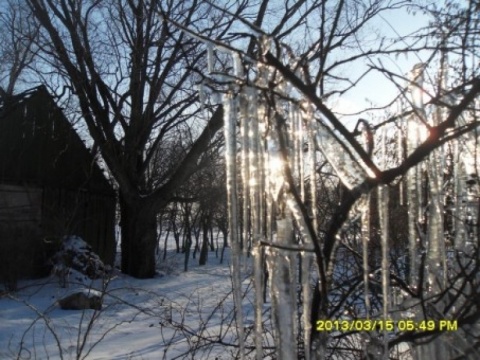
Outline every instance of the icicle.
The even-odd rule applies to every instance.
[[[238,227],[237,198],[236,169],[236,103],[231,93],[227,93],[224,97],[223,107],[224,107],[225,124],[226,162],[227,191],[229,215],[229,230],[232,253],[232,262],[233,292],[235,308],[235,314],[237,325],[237,331],[239,342],[240,354],[240,358],[244,359],[245,355],[244,332],[242,304],[242,284],[240,267],[241,253],[238,240],[237,231]]]
[[[414,131],[417,133],[412,136],[415,142],[415,148],[427,138],[427,130],[425,125],[427,122],[427,117],[424,104],[424,93],[423,89],[424,83],[424,78],[425,64],[419,63],[414,66],[411,72],[412,83],[410,86],[412,97],[412,102],[415,113],[414,117],[416,126],[414,126]],[[415,168],[417,172],[416,178],[417,182],[416,188],[417,192],[418,204],[419,207],[417,211],[419,225],[424,223],[423,206],[422,201],[424,197],[423,188],[423,164],[420,164]]]
[[[290,158],[291,161],[290,166],[292,170],[292,175],[296,181],[296,185],[299,185],[299,180],[300,174],[299,170],[300,166],[299,164],[300,158],[299,146],[300,142],[299,135],[299,128],[298,130],[299,125],[297,119],[297,111],[294,105],[290,105],[288,112],[288,122],[290,125],[291,131],[290,131],[292,139],[291,138],[292,148],[292,152],[291,150],[292,155]]]
[[[421,240],[417,234],[419,230],[419,224],[423,224],[423,208],[422,201],[423,197],[422,186],[422,164],[408,170],[407,175],[407,192],[408,214],[409,252],[409,275],[410,284],[416,286],[418,281],[418,270],[419,256],[417,243]],[[422,114],[424,114],[422,89],[423,83],[423,74],[424,64],[416,64],[412,70],[410,76],[412,83],[408,84],[412,97],[415,114],[407,118],[406,131],[407,157],[417,148],[417,146],[421,143],[425,126],[421,123],[425,121]],[[421,119],[417,118],[420,113]]]
[[[305,141],[305,136],[303,122],[299,109],[296,109],[296,118],[298,133],[298,138],[299,142],[298,146],[299,164],[298,163],[299,169],[298,168],[299,173],[300,193],[301,199],[304,204],[306,199],[305,194],[305,153],[304,145],[306,140]]]
[[[255,180],[250,177],[250,148],[249,133],[250,129],[249,126],[250,120],[247,111],[247,107],[248,103],[245,94],[241,93],[238,97],[240,102],[239,106],[240,112],[240,124],[241,128],[240,130],[241,152],[241,167],[240,171],[242,179],[242,197],[243,201],[242,210],[242,238],[241,242],[244,255],[244,260],[249,250],[249,240],[250,234],[249,230],[250,220],[250,195],[249,193],[250,183]]]
[[[402,127],[399,127],[397,131],[397,154],[398,164],[400,164],[403,160],[403,143],[404,137],[402,129]],[[402,206],[405,204],[404,193],[404,182],[400,180],[399,185],[399,205]]]
[[[214,70],[214,50],[213,45],[210,41],[206,44],[207,48],[207,67],[208,73],[212,73]]]
[[[316,135],[315,141],[318,147],[339,178],[343,185],[350,189],[360,184],[368,177],[374,177],[372,170],[365,165],[360,159],[355,156],[356,152],[337,134],[334,131],[318,122],[318,129],[315,129]]]
[[[312,236],[313,234],[310,233],[306,224],[306,220],[301,212],[300,207],[297,203],[293,196],[290,194],[286,196],[286,204],[291,212],[293,217],[295,220],[299,230],[300,235],[304,242],[306,248],[312,250],[313,248],[312,243],[313,245]]]
[[[368,320],[370,316],[370,305],[369,282],[368,246],[370,237],[370,194],[366,194],[360,201],[361,225],[362,256],[363,264],[364,297],[365,303],[365,316]],[[367,122],[362,122],[360,130],[363,132],[363,146],[367,154],[369,151],[369,138],[371,136],[371,130]]]
[[[233,53],[233,59],[234,71],[234,75],[238,78],[243,78],[244,74],[243,70],[243,66],[241,58],[239,54],[237,53]]]
[[[368,246],[370,238],[370,194],[366,194],[361,201],[360,209],[361,213],[361,235],[362,247],[363,269],[364,293],[366,318],[369,319],[370,315],[370,305],[369,282],[369,274],[368,251]],[[368,124],[362,123],[363,128],[361,129],[364,133],[363,140],[364,138],[363,145],[364,149],[368,152],[369,142],[368,144],[370,134],[369,131]]]
[[[265,210],[267,205],[265,196],[266,192],[266,187],[265,156],[265,146],[264,142],[267,126],[264,112],[259,110],[259,100],[256,91],[254,95],[253,105],[251,109],[252,113],[252,117],[256,117],[256,125],[254,129],[255,148],[256,146],[258,154],[257,161],[257,165],[259,182],[258,186],[259,206],[259,211],[260,223],[259,228],[263,239],[266,234],[266,223]]]
[[[318,220],[317,197],[317,175],[316,168],[317,166],[316,149],[315,129],[313,125],[314,121],[312,112],[309,119],[307,119],[308,123],[308,163],[309,175],[310,197],[311,199],[310,208],[314,230],[318,232]]]
[[[361,226],[362,249],[363,265],[364,294],[365,302],[365,311],[367,320],[370,316],[370,305],[369,282],[369,275],[368,252],[368,247],[370,236],[370,196],[368,193],[363,200],[364,204],[362,207]]]
[[[301,266],[302,292],[303,302],[302,313],[303,331],[305,355],[305,359],[310,359],[311,317],[311,288],[310,279],[312,276],[312,253],[313,247],[312,235],[308,230],[304,216],[300,209],[299,205],[290,193],[287,200],[287,205],[295,220],[299,230],[300,235],[303,241],[303,247],[306,251],[301,251]],[[289,254],[290,260],[290,278],[294,279],[296,271],[296,262],[293,262],[296,258]],[[293,288],[297,287],[293,282],[290,286]]]
[[[295,260],[294,256],[281,249],[273,247],[269,249],[269,269],[272,279],[272,288],[271,292],[272,304],[272,313],[274,321],[275,332],[278,334],[275,337],[275,344],[277,352],[277,359],[284,360],[297,359],[296,336],[296,290],[294,284],[295,275],[291,273],[292,264],[291,262]],[[293,238],[293,229],[291,220],[286,213],[285,218],[277,219],[277,234],[275,243],[279,245],[290,245]]]
[[[479,141],[478,137],[479,127],[475,131],[463,136],[464,139],[462,148],[463,166],[462,180],[464,208],[464,224],[467,242],[467,246],[470,247],[477,241],[479,236],[478,227],[473,225],[478,223],[479,210],[478,207],[478,199],[479,193],[478,185],[480,168],[479,153]],[[462,122],[466,123],[467,122],[464,118]]]
[[[459,146],[460,148],[459,139],[454,142],[453,158],[453,162],[454,190],[453,194],[454,196],[454,203],[455,215],[454,226],[455,236],[454,240],[455,248],[459,251],[465,251],[465,239],[464,222],[465,216],[464,207],[462,202],[464,191],[464,180],[461,175],[462,173],[461,169],[462,167],[462,163],[460,157],[460,153]]]
[[[205,96],[204,86],[203,83],[201,83],[197,85],[199,100],[201,109],[203,110],[205,106],[206,97]]]
[[[267,146],[268,156],[268,179],[272,204],[271,210],[275,219],[276,234],[273,238],[273,243],[267,253],[267,261],[271,282],[271,292],[273,325],[275,330],[275,343],[279,359],[297,359],[297,349],[296,345],[297,335],[297,325],[296,316],[297,312],[296,301],[296,289],[295,284],[297,263],[295,254],[285,248],[295,247],[292,216],[287,203],[288,194],[284,171],[286,166],[280,143],[280,136],[285,136],[283,132],[286,128],[280,130],[275,126],[270,132]]]
[[[302,264],[302,292],[303,302],[302,317],[303,325],[304,347],[305,359],[308,360],[310,359],[310,355],[311,333],[312,329],[311,322],[311,315],[312,311],[311,306],[311,299],[312,299],[310,278],[312,277],[312,265],[313,259],[311,253],[305,251],[301,252]]]
[[[335,172],[338,176],[343,185],[347,187],[348,189],[352,189],[357,183],[357,179],[350,177],[351,172],[345,169],[344,158],[343,152],[339,151],[334,145],[331,140],[327,130],[322,129],[322,131],[318,131],[316,135],[316,143],[324,156]]]
[[[428,176],[429,183],[430,197],[428,213],[428,242],[429,246],[428,250],[429,282],[435,294],[444,287],[446,279],[444,274],[446,261],[445,254],[444,230],[443,228],[444,212],[442,198],[443,194],[442,190],[443,186],[443,169],[441,159],[443,157],[442,148],[438,148],[431,153],[428,160],[429,178]],[[437,125],[442,121],[441,114],[438,107],[432,125]]]
[[[390,275],[389,266],[389,236],[388,231],[389,227],[388,216],[389,198],[387,185],[381,185],[378,190],[378,210],[381,233],[381,244],[382,260],[381,264],[382,274],[382,286],[383,308],[383,314],[382,316],[384,321],[388,320],[389,302],[389,294],[390,290],[389,285],[389,279]],[[389,356],[388,345],[388,332],[385,330],[383,334],[383,342],[384,346],[383,353],[383,359],[388,360]],[[386,162],[386,131],[384,130],[382,137],[382,141],[381,146],[382,146],[381,155],[384,162]]]
[[[307,129],[308,151],[307,165],[308,169],[309,185],[311,202],[310,203],[310,210],[314,232],[318,231],[318,213],[316,201],[317,197],[316,174],[316,150],[315,145],[314,122],[312,106],[308,105],[307,118],[305,121],[305,125]],[[310,360],[311,329],[311,299],[312,297],[310,280],[312,271],[313,255],[305,251],[302,255],[302,273],[303,285],[302,289],[303,295],[303,315],[305,354],[306,360]],[[304,178],[301,182],[302,192],[302,200],[305,201]],[[303,128],[302,120],[299,115],[299,127]],[[303,158],[303,141],[302,141],[300,150]],[[309,242],[305,241],[305,245],[313,245],[312,240]],[[304,170],[302,161],[301,170],[303,175]],[[317,237],[315,232],[314,236]]]
[[[244,93],[245,97],[245,104],[250,125],[249,129],[246,129],[244,135],[247,139],[250,145],[249,159],[250,163],[250,183],[250,198],[251,214],[252,232],[254,267],[255,305],[255,338],[256,356],[257,360],[263,359],[263,349],[262,345],[263,333],[263,317],[262,319],[264,281],[263,276],[263,258],[262,249],[260,243],[262,237],[263,221],[263,214],[261,205],[263,198],[263,185],[262,160],[263,155],[260,143],[259,123],[256,93],[255,89],[251,88],[246,88]]]
[[[480,128],[477,127],[475,130],[464,135],[456,140],[456,145],[457,153],[455,166],[456,174],[456,190],[457,211],[456,232],[455,241],[457,249],[463,248],[463,250],[471,246],[473,241],[479,236],[478,227],[472,226],[472,224],[478,223],[479,211],[477,202],[478,200],[478,186],[480,167],[479,141],[478,136]],[[459,116],[458,122],[460,126],[464,126],[468,124],[469,120],[463,116]],[[478,114],[473,117],[478,119]],[[478,101],[475,108],[478,108]]]
[[[413,68],[411,72],[411,81],[410,90],[412,98],[412,104],[417,116],[420,117],[421,122],[426,123],[427,121],[424,106],[423,91],[424,73],[426,65],[423,63],[417,63]]]
[[[418,191],[417,190],[418,182],[417,178],[418,174],[418,170],[416,167],[408,170],[407,175],[407,194],[408,216],[409,259],[409,279],[411,285],[417,285],[417,275],[418,271],[417,260],[417,225],[419,205]],[[412,140],[414,136],[410,137],[411,132],[407,131],[407,135],[408,153],[412,152],[415,147]],[[408,130],[411,130],[412,126],[408,126]]]
[[[263,55],[267,54],[270,50],[272,41],[267,35],[262,35],[260,39],[260,42],[262,54]]]
[[[416,195],[410,195],[412,199],[416,196],[418,221],[420,224],[424,222],[423,216],[422,199],[424,195],[429,195],[428,210],[428,221],[426,230],[427,264],[426,276],[428,297],[438,293],[443,286],[444,278],[444,269],[442,256],[445,260],[443,224],[443,205],[441,199],[442,186],[443,179],[442,174],[441,163],[439,158],[440,150],[438,149],[432,152],[429,157],[428,174],[428,185],[429,193],[427,194],[422,191],[423,180],[421,175],[423,170],[421,165],[414,168],[415,172],[416,188],[411,190],[416,190]],[[425,67],[424,64],[417,64],[412,71],[412,83],[411,88],[413,108],[416,116],[416,146],[426,138],[424,127],[428,120],[427,115],[423,101],[423,85]],[[416,350],[419,356],[423,358],[438,358],[438,354],[442,353],[443,344],[437,338],[430,343],[423,345],[417,346]],[[440,121],[441,114],[437,111],[435,118],[429,124],[434,125]],[[411,256],[411,261],[415,259]]]

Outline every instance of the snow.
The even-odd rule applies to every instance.
[[[99,280],[91,281],[92,288],[102,291],[105,286],[103,310],[67,311],[61,310],[55,302],[73,290],[62,288],[54,277],[19,282],[19,292],[0,295],[0,359],[41,359],[51,358],[126,359],[213,359],[232,359],[238,348],[222,345],[202,348],[202,344],[208,343],[192,333],[215,341],[221,332],[224,343],[236,344],[236,329],[232,322],[233,312],[232,287],[230,269],[227,261],[222,265],[212,256],[210,264],[200,267],[192,262],[190,272],[172,272],[168,275],[147,280],[140,280],[118,273],[106,284]],[[179,270],[184,254],[173,254],[169,256],[170,267],[175,267],[170,262],[177,262]]]

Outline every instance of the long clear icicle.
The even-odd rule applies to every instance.
[[[269,157],[269,175],[271,190],[270,196],[275,204],[274,211],[275,216],[276,234],[273,238],[273,243],[267,253],[267,263],[271,279],[271,287],[272,315],[275,335],[275,343],[278,359],[297,359],[296,334],[296,302],[295,273],[291,270],[295,268],[296,258],[295,254],[286,249],[295,246],[294,239],[292,216],[286,205],[286,183],[284,170],[287,165],[283,163],[283,155],[281,150],[279,136],[284,136],[275,129],[271,129],[268,147]]]
[[[455,215],[454,226],[455,237],[454,240],[455,248],[459,251],[465,251],[465,231],[463,222],[465,218],[464,209],[462,202],[463,195],[464,191],[464,182],[461,176],[462,170],[462,165],[460,157],[460,143],[461,139],[454,142],[453,158],[453,162],[454,190],[453,194],[454,198],[454,205],[456,216]]]
[[[254,88],[247,87],[244,92],[246,107],[250,125],[246,130],[243,136],[247,137],[250,144],[250,175],[249,183],[250,187],[250,204],[252,211],[252,215],[251,219],[252,225],[253,252],[254,264],[255,308],[255,338],[256,356],[257,360],[263,359],[263,348],[262,344],[263,336],[263,318],[262,314],[263,304],[263,298],[262,294],[264,285],[263,272],[263,256],[260,242],[262,238],[263,220],[262,204],[264,191],[263,186],[263,174],[262,169],[263,165],[262,161],[263,155],[259,126],[259,122],[263,120],[258,113],[256,92]]]
[[[299,124],[297,118],[298,112],[295,105],[291,104],[288,104],[287,123],[290,124],[288,137],[287,138],[287,145],[289,149],[288,159],[287,163],[294,180],[294,183],[290,185],[298,190],[299,186],[299,182],[300,178],[299,173],[300,149],[299,133],[298,130]],[[299,264],[300,254],[291,251],[287,254],[290,258],[290,276],[292,280],[291,285],[294,290],[293,301],[294,309],[297,309],[297,289],[299,270],[300,272]],[[294,335],[296,339],[298,338],[299,320],[295,310],[295,315],[293,316],[294,326]],[[290,240],[290,243],[293,247],[298,245],[297,237],[295,232]],[[286,83],[284,87],[284,96],[290,92],[290,86]],[[293,198],[291,191],[288,191],[288,195]]]
[[[321,124],[318,124],[318,128],[314,128],[316,135],[316,144],[343,184],[349,189],[351,189],[360,184],[369,176],[373,176],[372,170],[367,168],[359,158],[354,157],[355,151],[339,136],[332,131],[332,130]]]
[[[212,73],[214,70],[214,47],[212,43],[208,42],[207,44],[206,42],[207,52],[207,69],[209,73]]]
[[[408,216],[408,228],[409,250],[409,279],[410,285],[417,285],[418,278],[417,253],[417,223],[419,215],[418,213],[420,200],[418,197],[417,185],[418,187],[418,175],[419,171],[418,166],[409,169],[406,176]],[[416,128],[417,126],[413,118],[409,117],[407,121],[407,129],[406,133],[407,147],[407,156],[413,152],[417,145],[417,133]]]
[[[368,251],[368,247],[370,236],[371,236],[370,231],[371,222],[370,215],[370,194],[363,195],[361,210],[361,235],[362,247],[363,269],[364,293],[366,318],[369,319],[370,315],[370,305],[369,282],[369,274]],[[363,146],[368,153],[368,136],[370,136],[369,131],[366,124],[363,124],[364,128],[364,142]]]
[[[249,200],[251,179],[250,176],[250,153],[249,128],[250,120],[247,111],[247,105],[248,107],[247,99],[241,93],[239,97],[240,107],[240,122],[241,160],[241,167],[240,171],[242,179],[242,240],[241,238],[242,249],[244,253],[244,259],[246,259],[246,255],[249,250],[250,222],[250,204]]]
[[[271,299],[272,301],[272,314],[276,333],[275,340],[275,344],[277,352],[277,359],[282,360],[298,359],[297,352],[295,330],[296,321],[295,320],[296,309],[295,298],[295,289],[292,283],[294,279],[292,279],[290,269],[293,258],[292,254],[287,254],[286,251],[272,246],[269,250],[269,268],[272,279]],[[290,245],[290,240],[293,236],[293,229],[291,219],[285,218],[277,219],[276,223],[277,229],[276,243],[280,246]]]
[[[418,250],[422,244],[419,243],[424,240],[421,227],[422,221],[422,164],[409,169],[407,173],[407,193],[408,215],[409,253],[409,278],[411,286],[422,286],[422,284],[418,284],[419,280],[419,274],[420,254]],[[406,132],[407,156],[414,152],[421,142],[421,133],[424,127],[421,120],[417,114],[407,117]],[[409,86],[412,97],[414,110],[418,112],[423,110],[418,98],[422,95],[419,82],[423,79],[419,76],[418,70],[421,65],[416,65],[410,74],[412,82]],[[414,349],[413,354],[415,358],[422,355],[424,349],[421,345]]]
[[[397,160],[399,164],[403,161],[404,141],[404,135],[402,125],[401,123],[400,126],[397,130]],[[404,182],[400,181],[398,185],[399,185],[399,205],[402,206],[405,204],[404,195]],[[399,114],[401,111],[401,109],[399,109]]]
[[[420,226],[423,222],[423,207],[422,200],[423,196],[422,185],[422,166],[421,164],[407,170],[407,194],[408,216],[409,252],[409,275],[410,284],[415,286],[418,285],[419,259],[419,243],[422,239],[422,230]],[[424,64],[418,64],[413,67],[410,77],[412,82],[409,85],[410,91],[412,95],[412,103],[415,113],[406,118],[406,133],[407,157],[418,147],[418,145],[422,142],[426,128],[424,124],[425,118],[422,99],[423,74]]]
[[[304,335],[305,356],[306,360],[310,360],[311,326],[311,296],[312,298],[310,281],[312,269],[313,256],[308,252],[303,252],[302,255],[303,292],[303,313]],[[316,156],[315,139],[311,122],[313,122],[313,112],[310,105],[308,113],[309,118],[305,119],[305,125],[307,126],[308,148],[308,161],[311,207],[310,211],[311,213],[314,230],[316,232],[318,228],[318,213],[316,203],[317,194],[316,179]],[[305,245],[312,246],[313,239],[308,240],[304,240]],[[299,115],[300,129],[304,126],[301,118]],[[303,190],[302,193],[302,200],[305,200],[305,191]],[[303,179],[301,185],[303,189],[304,183]],[[303,142],[301,145],[303,155]]]
[[[236,122],[237,118],[236,113],[236,102],[231,93],[225,94],[223,103],[225,120],[225,124],[224,128],[226,149],[226,176],[227,186],[229,229],[230,238],[232,253],[232,270],[233,292],[235,308],[235,314],[237,326],[237,332],[239,344],[240,360],[245,358],[244,330],[242,304],[242,285],[240,264],[241,262],[241,253],[237,234],[238,228],[238,218],[236,168]]]
[[[269,178],[268,185],[269,189],[268,193],[269,203],[267,211],[269,224],[267,225],[270,239],[273,243],[267,250],[266,256],[269,273],[270,283],[271,310],[274,329],[276,350],[279,359],[292,359],[297,358],[297,351],[296,342],[297,336],[295,275],[296,271],[296,255],[290,251],[284,249],[293,246],[294,234],[291,213],[285,207],[287,192],[286,194],[284,171],[283,155],[280,149],[279,137],[286,134],[277,133],[276,124],[270,124],[269,133],[267,140],[268,164],[268,174],[264,175]],[[268,68],[259,64],[259,83],[266,82],[269,76]],[[270,121],[277,121],[271,117]],[[293,169],[293,164],[288,165]],[[291,159],[290,153],[287,158]],[[274,235],[272,229],[276,230]]]
[[[446,264],[445,253],[444,233],[443,226],[443,212],[442,189],[443,183],[442,148],[438,148],[433,151],[428,159],[430,200],[429,203],[428,236],[428,242],[429,246],[428,253],[429,280],[430,286],[434,286],[432,290],[436,293],[442,289],[445,284],[444,265]],[[438,125],[441,120],[441,116],[440,109],[437,109],[434,119],[433,125]]]
[[[381,185],[378,190],[378,209],[381,234],[381,259],[382,287],[383,309],[382,317],[384,321],[388,320],[389,304],[389,279],[390,275],[389,266],[389,236],[388,232],[389,226],[388,215],[389,202],[388,185]],[[389,356],[388,345],[388,332],[384,329],[383,338],[384,347],[383,352],[383,359],[388,360]],[[381,148],[382,146],[381,153],[382,159],[386,162],[386,133],[385,129],[382,135]]]

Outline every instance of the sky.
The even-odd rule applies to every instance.
[[[344,95],[337,102],[334,106],[335,111],[339,113],[348,114],[355,113],[364,109],[371,104],[375,106],[383,106],[391,102],[398,94],[398,88],[382,74],[378,72],[371,72],[353,89]],[[389,10],[380,18],[376,19],[374,26],[380,29],[383,35],[387,36],[397,36],[396,33],[402,36],[408,35],[428,24],[428,18],[422,14],[409,14],[403,9]],[[428,54],[424,52],[422,53],[408,54],[385,56],[381,58],[383,66],[395,73],[405,75],[412,69],[414,65],[425,60]],[[363,70],[355,68],[350,70],[353,76],[358,76]],[[354,115],[353,118],[358,118],[360,115]]]

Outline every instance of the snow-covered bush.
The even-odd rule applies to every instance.
[[[59,250],[51,259],[53,267],[53,274],[59,277],[61,285],[65,287],[68,281],[74,281],[82,283],[101,278],[111,271],[111,267],[105,265],[100,258],[84,240],[77,236],[68,236],[63,239]]]

